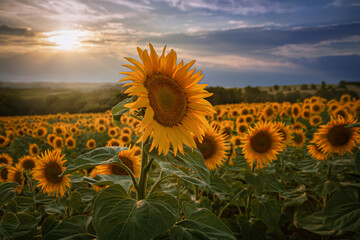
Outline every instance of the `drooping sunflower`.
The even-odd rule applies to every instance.
[[[127,150],[120,151],[118,155],[119,160],[131,170],[135,177],[139,177],[140,176],[141,156],[139,155],[135,155],[135,148],[131,148]],[[98,166],[97,172],[98,174],[111,175],[128,175],[128,173],[120,166],[116,164],[104,164],[106,165],[102,165]]]
[[[89,139],[86,144],[87,148],[90,150],[94,149],[96,146],[96,141],[93,139]]]
[[[350,116],[347,120],[340,116],[335,117],[331,117],[331,120],[325,125],[320,125],[318,132],[314,136],[314,140],[323,153],[327,154],[336,153],[340,155],[344,155],[347,151],[351,153],[353,148],[356,146],[356,142],[358,142],[360,137],[359,131],[359,127],[346,128],[346,126],[353,124],[357,121],[350,115]]]
[[[0,154],[0,165],[12,165],[13,161],[12,157],[8,154],[7,153],[4,153]]]
[[[64,160],[65,155],[62,155],[60,150],[56,150],[50,151],[49,150],[39,156],[38,155],[38,159],[37,166],[33,170],[33,178],[39,182],[37,186],[42,188],[43,192],[50,196],[53,195],[58,196],[59,194],[63,197],[66,191],[70,186],[70,180],[69,175],[59,176],[65,169],[64,164],[67,160]]]
[[[247,161],[251,165],[256,164],[256,167],[262,168],[267,165],[273,160],[277,160],[277,154],[284,149],[284,141],[282,140],[282,136],[271,122],[257,122],[254,126],[249,128],[248,133],[243,135],[241,145],[243,153]]]
[[[22,168],[25,170],[33,170],[31,169],[35,168],[36,164],[36,160],[34,156],[28,155],[26,155],[20,158],[18,163],[21,167]]]
[[[23,175],[23,173],[24,169],[22,168],[20,164],[15,164],[15,166],[8,169],[8,182],[15,182],[19,184],[20,185],[16,187],[15,190],[18,194],[20,194],[24,186],[24,183],[25,179]]]
[[[122,72],[127,76],[120,81],[133,81],[125,85],[131,85],[125,92],[131,96],[136,95],[140,97],[133,103],[126,104],[125,106],[133,109],[146,108],[144,118],[139,124],[139,129],[144,132],[138,141],[145,141],[148,137],[153,138],[151,149],[157,147],[159,153],[167,154],[171,144],[175,152],[175,156],[178,150],[183,152],[183,143],[193,148],[197,146],[192,137],[191,133],[195,135],[197,139],[201,139],[209,125],[205,117],[215,112],[211,104],[203,98],[213,95],[204,90],[206,84],[198,84],[203,77],[200,70],[195,73],[196,69],[190,70],[195,61],[192,61],[186,64],[182,61],[177,65],[177,55],[173,49],[165,56],[165,46],[160,58],[150,43],[150,55],[147,50],[137,49],[142,63],[132,58],[125,58],[134,65],[124,65],[133,71],[131,72]]]
[[[196,137],[195,140],[197,147],[202,154],[205,160],[205,164],[210,171],[218,168],[223,165],[223,163],[226,159],[226,153],[230,148],[229,144],[226,142],[227,134],[216,131],[216,128],[212,127],[207,130],[203,139],[201,143]]]

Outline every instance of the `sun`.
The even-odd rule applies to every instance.
[[[54,48],[61,50],[72,50],[78,48],[79,48],[83,45],[82,41],[84,37],[88,36],[88,33],[84,31],[76,30],[63,30],[59,31],[55,31],[46,33],[47,39],[50,42],[55,44]]]

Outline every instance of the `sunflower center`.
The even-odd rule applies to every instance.
[[[206,160],[212,157],[216,152],[216,150],[217,144],[213,138],[209,138],[208,136],[205,136],[202,143],[200,143],[196,140],[197,147],[202,154],[205,160]]]
[[[238,138],[236,138],[235,141],[235,145],[238,146],[241,144],[241,140]]]
[[[67,142],[69,147],[72,147],[74,144],[73,140],[68,140],[68,142]]]
[[[55,162],[50,162],[48,163],[47,163],[44,169],[45,178],[50,182],[56,184],[61,182],[63,178],[58,176],[62,173],[62,170],[60,166]]]
[[[42,136],[43,132],[44,133],[43,129],[39,129],[38,131],[38,135],[41,136]]]
[[[335,126],[330,129],[327,135],[327,138],[330,143],[334,146],[341,146],[346,144],[350,140],[352,136],[352,131],[348,128],[344,128],[346,127],[341,125],[339,126]]]
[[[242,125],[239,127],[239,131],[243,133],[247,130],[246,126]]]
[[[35,154],[39,153],[38,152],[38,149],[35,147],[32,148],[32,153]]]
[[[5,140],[4,138],[0,138],[0,144],[2,144],[6,141]]]
[[[273,114],[273,110],[270,108],[269,107],[266,111],[266,114],[267,116],[271,116]]]
[[[5,163],[5,165],[8,164],[8,160],[4,157],[0,157],[0,164],[3,163]]]
[[[35,167],[35,162],[33,160],[29,159],[27,160],[25,160],[22,165],[25,170],[32,169]]]
[[[90,141],[92,142],[89,142],[89,146],[92,147],[94,146],[94,142]]]
[[[154,111],[154,118],[157,122],[163,126],[167,127],[171,127],[175,126],[181,122],[185,115],[187,107],[187,100],[185,95],[181,87],[169,77],[161,74],[156,74],[147,79],[144,84],[145,88],[148,90],[149,102],[150,105]]]
[[[61,148],[62,146],[62,140],[58,139],[59,140],[56,140],[55,144],[57,148]]]
[[[252,148],[255,152],[262,153],[264,153],[268,151],[271,147],[272,143],[272,139],[270,135],[268,133],[264,132],[259,132],[253,136],[250,141],[250,144]]]
[[[0,170],[0,175],[3,180],[7,180],[8,178],[8,169],[6,168],[2,168],[4,169]]]

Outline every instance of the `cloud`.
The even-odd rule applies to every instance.
[[[30,28],[14,27],[10,27],[6,25],[1,25],[0,28],[0,35],[7,35],[28,36],[32,36],[34,35]]]
[[[360,4],[358,0],[335,0],[330,3],[325,6],[327,7],[360,7]]]
[[[213,0],[194,0],[190,1],[186,0],[159,0],[165,2],[169,4],[170,6],[178,8],[183,11],[193,11],[194,9],[198,9],[216,11],[220,11],[235,14],[247,15],[256,14],[262,14],[270,12],[281,13],[294,11],[295,7],[289,4],[282,3],[278,1],[264,0],[240,0],[236,1],[228,0],[223,1]]]

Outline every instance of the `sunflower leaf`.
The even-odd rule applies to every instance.
[[[130,97],[123,100],[113,107],[111,110],[113,121],[117,126],[122,127],[121,121],[120,120],[122,115],[129,112],[130,110],[130,108],[123,107],[125,106],[123,105],[130,103],[134,101],[135,99],[134,97]]]
[[[129,148],[121,147],[100,147],[79,156],[75,159],[73,163],[69,165],[66,169],[60,176],[66,175],[78,170],[91,168],[99,165],[115,163],[119,161],[118,156],[117,156],[120,151],[126,150]]]
[[[0,208],[4,205],[9,202],[15,197],[15,193],[14,189],[18,186],[18,184],[14,182],[6,182],[0,184]]]
[[[144,151],[151,157],[160,162],[166,162],[171,163],[177,166],[182,167],[188,168],[201,178],[205,183],[210,184],[210,172],[206,166],[203,156],[198,149],[192,149],[184,145],[184,154],[178,153],[175,157],[173,151],[169,150],[168,154],[164,156],[163,154],[158,155],[157,149],[152,150],[151,152],[149,151],[151,144],[149,143],[144,147]]]
[[[14,238],[23,236],[31,232],[35,227],[38,223],[38,220],[34,217],[30,215],[21,213],[14,214],[9,212],[3,215],[2,220],[0,224],[0,235],[5,236],[8,238]]]
[[[148,198],[137,201],[129,197],[124,189],[119,185],[115,184],[107,188],[101,192],[95,201],[94,208],[93,221],[96,232],[100,239],[145,239],[151,239],[159,235],[171,227],[175,223],[179,216],[179,211],[176,199],[169,195],[164,193],[154,193]]]

